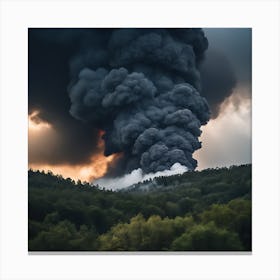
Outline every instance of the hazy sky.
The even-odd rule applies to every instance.
[[[223,166],[228,166],[236,164],[251,163],[251,95],[252,55],[251,29],[239,28],[227,28],[221,29],[211,28],[204,29],[209,42],[208,52],[214,50],[225,55],[229,62],[236,77],[236,84],[231,95],[222,103],[222,110],[216,119],[212,119],[203,129],[201,140],[203,144],[201,149],[196,152],[195,156],[198,160],[198,169],[202,169],[210,167]],[[207,63],[207,52],[205,61]]]
[[[77,179],[87,180],[105,175],[107,164],[119,155],[103,156],[104,145],[101,137],[102,133],[88,124],[75,119],[69,114],[70,102],[67,90],[70,80],[71,71],[69,70],[76,63],[72,56],[85,44],[91,43],[91,39],[81,40],[82,32],[73,33],[70,29],[62,32],[51,30],[30,30],[29,35],[29,166],[33,168],[48,169],[54,172]],[[203,30],[210,44],[204,58],[199,65],[202,82],[202,90],[201,94],[207,98],[213,115],[207,125],[202,127],[203,132],[200,138],[203,147],[193,155],[198,161],[198,169],[220,166],[226,166],[251,162],[251,29],[208,28]]]

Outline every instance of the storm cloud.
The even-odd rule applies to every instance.
[[[31,28],[29,32],[29,113],[39,111],[38,118],[51,125],[56,134],[56,141],[49,141],[53,144],[49,148],[44,141],[36,145],[36,151],[48,150],[49,152],[29,153],[29,162],[38,163],[77,165],[81,163],[90,163],[92,155],[101,152],[98,139],[102,130],[105,147],[104,155],[119,154],[107,172],[115,176],[143,166],[144,172],[153,172],[172,166],[176,157],[184,165],[191,169],[195,168],[196,163],[191,154],[202,145],[198,140],[201,126],[209,120],[209,105],[213,118],[219,114],[219,106],[231,93],[236,84],[236,69],[231,57],[215,48],[215,32],[207,29],[206,34],[210,36],[210,47],[207,51],[208,41],[202,30],[189,28],[181,29],[59,29],[51,29]],[[158,153],[165,153],[167,157],[158,157]],[[223,41],[218,43],[223,49]]]
[[[206,100],[198,93],[201,88],[200,77],[197,64],[208,46],[208,42],[201,29],[168,30],[164,29],[121,29],[113,31],[107,43],[102,45],[98,53],[102,52],[103,58],[92,56],[86,58],[84,53],[80,53],[80,61],[85,61],[85,67],[79,72],[77,81],[73,83],[69,89],[69,95],[72,102],[70,112],[74,118],[90,123],[104,132],[105,154],[106,156],[116,153],[122,153],[125,159],[125,173],[140,168],[146,173],[152,173],[169,169],[177,162],[191,170],[196,169],[197,163],[192,156],[193,152],[201,147],[201,143],[197,140],[201,133],[200,126],[207,123],[211,114]],[[86,65],[96,65],[90,67]]]
[[[33,152],[29,152],[29,162],[36,163],[61,164],[64,163],[76,164],[89,162],[90,156],[96,151],[98,134],[95,128],[79,121],[74,118],[69,114],[70,102],[67,91],[67,87],[69,83],[69,61],[73,55],[73,52],[77,52],[81,47],[73,39],[79,35],[72,31],[68,33],[67,29],[29,29],[28,68],[28,96],[29,114],[35,111],[39,111],[38,120],[51,124],[56,134],[56,142],[53,143],[52,138],[54,133],[45,136],[53,145],[46,145],[46,140],[36,145],[37,153]],[[63,34],[71,34],[70,40],[62,40]]]
[[[201,77],[202,88],[201,95],[207,98],[211,111],[211,119],[217,118],[221,112],[221,104],[235,92],[237,87],[248,87],[248,92],[241,91],[246,94],[245,99],[251,98],[252,61],[252,50],[251,46],[252,42],[251,28],[206,28],[204,30],[209,42],[209,47],[205,55],[205,58],[199,66]]]

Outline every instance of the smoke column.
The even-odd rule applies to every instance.
[[[75,118],[90,124],[94,127],[104,131],[103,137],[105,146],[104,154],[108,156],[117,153],[121,155],[115,165],[121,164],[126,173],[140,168],[144,174],[154,173],[170,169],[176,162],[192,171],[196,168],[197,162],[192,156],[193,152],[202,146],[198,139],[201,133],[200,126],[206,124],[210,117],[210,111],[206,100],[198,93],[201,89],[200,76],[198,69],[199,62],[203,59],[203,55],[208,46],[208,42],[202,29],[118,29],[108,30],[91,44],[91,48],[85,48],[71,61],[72,81],[69,87],[69,94],[71,101],[70,113]]]

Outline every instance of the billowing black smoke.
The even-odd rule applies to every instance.
[[[200,126],[206,124],[210,117],[210,113],[207,101],[198,93],[201,89],[199,72],[197,66],[208,46],[208,42],[201,29],[116,29],[106,33],[103,39],[82,50],[71,62],[71,70],[73,74],[73,80],[69,88],[69,94],[71,101],[71,107],[70,112],[75,118],[91,124],[94,128],[98,128],[104,131],[105,152],[106,156],[116,153],[122,153],[122,163],[126,172],[140,167],[146,173],[161,171],[168,169],[175,163],[179,163],[190,169],[194,169],[198,163],[192,157],[193,152],[201,147],[201,143],[197,140],[201,133]]]

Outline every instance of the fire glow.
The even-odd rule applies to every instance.
[[[109,163],[114,159],[115,155],[113,155],[106,157],[102,154],[97,154],[92,156],[90,164],[80,165],[59,165],[31,164],[28,166],[34,170],[46,171],[50,171],[55,174],[59,174],[66,178],[69,177],[76,181],[78,180],[90,182],[105,175]]]
[[[35,110],[37,111],[33,111],[28,117],[28,126],[29,132],[32,131],[39,131],[44,129],[48,129],[52,126],[48,123],[43,121],[39,118],[39,111]]]
[[[113,161],[118,155],[116,154],[108,156],[107,157],[103,155],[104,146],[104,142],[102,136],[104,132],[100,131],[99,135],[98,144],[98,152],[92,155],[89,162],[84,164],[69,165],[71,164],[58,164],[54,165],[43,163],[29,163],[29,168],[32,168],[34,170],[47,171],[51,171],[52,173],[61,175],[66,178],[69,177],[74,180],[78,180],[90,182],[105,175],[108,168],[109,163]],[[55,132],[50,124],[42,121],[38,116],[40,111],[33,111],[29,116],[28,121],[28,125],[29,143],[33,143],[32,140],[40,141],[41,137],[45,139],[51,139],[55,138]]]

